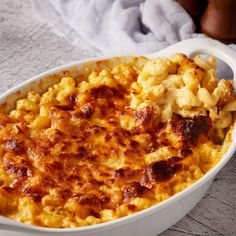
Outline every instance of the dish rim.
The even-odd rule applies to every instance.
[[[32,231],[52,233],[75,233],[93,231],[101,231],[120,226],[121,225],[125,225],[152,215],[161,210],[182,199],[194,191],[198,189],[217,174],[230,159],[236,150],[236,132],[236,121],[232,130],[231,144],[228,149],[222,157],[220,161],[202,177],[185,189],[177,193],[165,200],[155,205],[142,210],[133,214],[102,223],[72,228],[50,228],[32,225],[16,221],[0,215],[0,230],[1,228],[1,222],[7,221],[10,226],[18,226],[22,228],[29,229]],[[203,38],[205,39],[190,39],[182,41],[156,53],[144,54],[144,56],[151,58],[162,56],[167,56],[176,52],[182,52],[190,56],[199,53],[210,53],[229,64],[234,73],[234,86],[236,89],[236,54],[226,46],[215,40]],[[7,97],[20,91],[21,89],[32,86],[32,83],[38,81],[42,80],[47,77],[75,67],[80,67],[84,64],[94,62],[110,59],[118,56],[110,56],[108,57],[99,57],[82,60],[53,68],[37,75],[17,85],[0,95],[0,105],[5,102]],[[226,51],[224,56],[224,52],[218,52],[223,49]],[[192,43],[198,44],[192,46],[190,51]],[[142,56],[141,55],[130,55],[133,56]],[[117,57],[125,57],[124,55]],[[232,65],[234,61],[235,66]]]

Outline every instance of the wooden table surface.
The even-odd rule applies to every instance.
[[[0,93],[37,74],[54,67],[77,60],[94,56],[95,54],[69,44],[66,40],[58,36],[47,26],[41,23],[34,15],[31,8],[31,4],[29,0],[0,0]],[[198,236],[212,235],[217,236],[221,235],[228,236],[236,236],[236,154],[217,176],[211,188],[206,195],[196,207],[180,221],[162,234],[160,236],[181,236],[194,235]],[[11,234],[0,231],[0,236],[6,236]]]

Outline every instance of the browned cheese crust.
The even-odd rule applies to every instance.
[[[22,222],[49,227],[76,227],[104,222],[131,214],[158,203],[186,188],[200,178],[219,161],[224,151],[222,144],[226,134],[234,122],[233,114],[236,107],[232,81],[217,82],[214,75],[215,67],[213,58],[206,61],[198,57],[192,60],[181,54],[175,54],[170,59],[162,58],[151,60],[144,58],[136,58],[130,61],[105,68],[95,68],[88,76],[76,77],[69,76],[62,78],[61,82],[51,87],[42,95],[30,91],[27,98],[17,100],[16,109],[7,114],[0,112],[0,214]]]

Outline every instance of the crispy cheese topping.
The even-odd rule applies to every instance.
[[[144,58],[134,58],[124,63],[101,62],[91,69],[85,68],[81,76],[69,75],[40,95],[31,91],[27,97],[16,101],[16,109],[8,113],[0,112],[0,214],[21,222],[48,227],[75,227],[105,222],[131,214],[161,202],[189,186],[200,178],[219,161],[225,150],[222,144],[234,121],[233,113],[236,109],[236,100],[231,81],[222,80],[218,82],[215,77],[215,62],[212,58],[206,61],[198,57],[192,60],[181,54],[175,54],[170,59],[162,58],[151,60]]]

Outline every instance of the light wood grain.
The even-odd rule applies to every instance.
[[[69,44],[65,39],[59,37],[48,27],[40,22],[32,13],[31,4],[29,0],[0,0],[0,94],[15,85],[37,74],[54,67],[67,63],[85,58],[92,57],[95,53],[87,51]],[[160,236],[176,236],[197,235],[201,236],[210,235],[218,236],[222,235],[227,236],[236,236],[236,157],[235,155],[226,166],[218,175],[208,193],[196,207],[185,217],[179,222]]]

